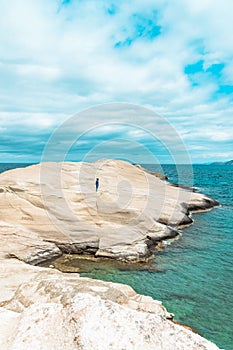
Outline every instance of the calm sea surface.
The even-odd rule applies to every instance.
[[[103,280],[129,284],[139,293],[151,296],[155,299],[161,300],[169,312],[174,313],[176,319],[196,329],[201,335],[214,342],[222,349],[233,350],[233,258],[233,166],[193,165],[193,185],[201,191],[220,202],[222,206],[208,212],[194,215],[195,224],[183,231],[183,236],[165,249],[163,252],[157,253],[149,269],[136,270],[118,267],[117,264],[98,264],[88,268],[81,275]],[[188,185],[192,185],[192,177],[186,165],[179,167],[179,178],[174,165],[163,165],[162,169],[172,182],[179,182]],[[0,172],[17,167],[22,167],[26,164],[0,164]],[[151,170],[162,170],[155,166],[147,165],[146,167]]]

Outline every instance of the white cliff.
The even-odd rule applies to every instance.
[[[65,274],[55,270],[35,267],[13,259],[1,261],[0,273],[1,277],[0,302],[0,320],[1,324],[0,341],[0,350],[26,350],[30,349],[37,350],[89,350],[93,348],[97,350],[155,350],[165,350],[169,349],[180,350],[218,350],[217,346],[182,326],[174,323],[171,319],[172,315],[168,313],[161,303],[149,297],[136,294],[130,286],[84,278],[80,278],[77,274]],[[2,284],[3,279],[8,283]]]
[[[92,164],[74,163],[57,164],[53,163],[36,165],[23,169],[15,169],[0,175],[0,236],[1,240],[0,255],[0,350],[89,350],[93,348],[97,350],[182,350],[218,350],[217,346],[185,327],[174,323],[171,315],[160,302],[134,292],[132,288],[126,285],[81,278],[76,274],[66,274],[53,269],[48,269],[32,265],[38,262],[59,256],[62,252],[87,253],[97,256],[106,256],[127,261],[145,260],[153,251],[153,247],[159,240],[176,235],[175,227],[191,222],[188,208],[195,210],[210,208],[218,203],[205,196],[170,185],[153,174],[149,174],[142,169],[120,161],[104,161]],[[96,194],[94,183],[97,175],[100,179],[100,188]]]
[[[44,163],[25,168],[8,171],[0,175],[0,236],[4,243],[4,255],[15,256],[27,262],[34,263],[58,256],[61,252],[72,253],[88,253],[128,261],[135,261],[147,259],[153,252],[153,248],[158,241],[178,235],[176,228],[193,222],[189,216],[189,211],[204,210],[212,207],[218,203],[206,196],[184,188],[177,187],[140,168],[123,161],[106,160],[93,163]],[[100,177],[100,186],[98,192],[95,191],[95,177]]]

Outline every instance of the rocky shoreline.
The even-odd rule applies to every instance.
[[[10,170],[0,175],[0,216],[0,235],[2,242],[0,249],[0,320],[1,324],[0,341],[0,350],[26,350],[31,348],[35,350],[84,349],[128,350],[177,349],[219,349],[215,345],[188,329],[172,322],[173,315],[168,312],[160,302],[134,292],[130,286],[82,278],[77,274],[69,274],[58,271],[33,265],[61,256],[64,252],[86,254],[104,258],[108,257],[126,262],[146,261],[154,252],[155,246],[162,240],[176,236],[180,226],[191,224],[190,211],[210,209],[219,203],[206,196],[180,187],[173,186],[157,176],[125,162],[120,161],[104,160],[92,164],[80,163],[49,163],[36,165],[23,169]],[[94,181],[97,176],[101,179],[98,193],[95,192]]]
[[[53,269],[47,269],[28,265],[15,259],[7,259],[1,266],[0,319],[1,323],[0,344],[2,350],[26,350],[32,348],[36,350],[60,350],[65,349],[74,350],[81,349],[88,350],[94,348],[98,350],[103,349],[117,350],[121,349],[142,350],[190,349],[199,349],[218,350],[216,346],[190,330],[172,321],[173,315],[168,312],[159,301],[154,300],[150,297],[138,295],[130,286],[84,278],[80,278],[78,274],[66,274]],[[5,285],[3,285],[2,277],[4,277]]]
[[[179,234],[178,229],[194,223],[189,213],[211,209],[218,204],[215,200],[186,187],[178,187],[163,180],[158,174],[149,173],[141,167],[137,167],[122,161],[105,160],[92,163],[43,163],[25,168],[8,171],[0,175],[0,197],[1,203],[0,232],[1,238],[7,242],[5,249],[5,255],[17,258],[28,263],[35,264],[57,257],[64,253],[71,254],[92,254],[98,257],[105,257],[127,261],[145,261],[154,254],[154,249],[160,241],[173,238]],[[96,194],[94,186],[96,176],[100,177],[100,188]]]

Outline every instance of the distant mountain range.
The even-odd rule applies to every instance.
[[[233,160],[229,160],[231,161],[223,162],[214,162],[210,164],[212,165],[233,165]]]

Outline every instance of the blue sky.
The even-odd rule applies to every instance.
[[[186,148],[193,163],[200,163],[233,159],[233,41],[232,0],[169,0],[100,1],[86,0],[0,0],[0,137],[1,141],[0,162],[36,162],[41,160],[41,156],[50,136],[71,116],[89,107],[108,103],[123,102],[140,105],[148,108],[161,116],[175,129]],[[67,159],[80,160],[89,152],[95,153],[93,159],[104,156],[122,158],[144,162],[148,159],[143,150],[154,153],[159,162],[170,162],[166,148],[151,140],[146,131],[158,128],[155,119],[149,114],[142,120],[138,117],[145,130],[144,136],[132,127],[131,131],[115,125],[114,130],[104,129],[106,133],[87,133],[86,138],[70,148]],[[109,140],[108,149],[101,144]],[[102,116],[96,116],[101,125]],[[85,130],[85,119],[81,128]],[[69,137],[69,130],[66,134],[67,141]],[[126,146],[129,141],[132,147]]]

